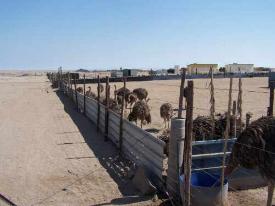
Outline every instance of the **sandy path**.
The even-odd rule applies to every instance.
[[[46,77],[0,77],[0,117],[0,193],[18,205],[26,206],[37,205],[67,205],[103,205],[122,204],[149,205],[150,201],[137,204],[143,198],[135,197],[131,198],[124,196],[136,194],[129,182],[122,175],[117,173],[116,168],[121,162],[116,159],[117,153],[112,144],[103,141],[103,137],[95,132],[95,127],[82,115],[75,111],[72,104],[63,95],[59,96],[49,88],[49,82],[46,82]]]

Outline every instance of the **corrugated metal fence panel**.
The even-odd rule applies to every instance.
[[[137,126],[124,119],[123,130],[123,142],[122,149],[124,153],[127,157],[133,161],[138,165],[143,166],[149,171],[153,178],[156,184],[160,186],[163,184],[162,176],[163,170],[163,161],[165,157],[164,153],[164,149],[165,143]],[[119,140],[120,116],[113,111],[109,111],[109,137],[112,141],[112,142],[118,146]],[[98,104],[96,100],[90,98],[86,98],[86,114],[96,125],[97,119],[97,110]],[[105,132],[105,106],[100,103],[100,131]],[[84,106],[84,98],[82,94],[78,94],[78,99],[79,105]],[[73,92],[73,98],[75,102],[75,96]]]
[[[95,124],[97,123],[97,103],[94,99],[88,98],[86,98],[86,114],[89,119]]]
[[[147,170],[151,172],[156,176],[157,176],[159,180],[159,184],[161,184],[162,178],[163,167],[164,151],[164,147],[165,143],[133,124],[126,120],[124,120],[123,143],[123,150],[127,156],[139,165],[143,165]]]
[[[84,95],[77,92],[78,103],[78,107],[83,110],[84,108]]]
[[[100,120],[99,124],[100,128],[100,130],[103,134],[105,131],[105,106],[101,104],[100,105]]]
[[[119,137],[120,123],[120,119],[119,115],[112,111],[109,111],[109,137],[112,141],[112,142],[116,144],[117,147],[119,144]]]

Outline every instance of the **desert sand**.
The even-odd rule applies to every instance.
[[[96,132],[95,126],[86,118],[75,110],[74,106],[70,100],[52,90],[45,76],[6,76],[0,76],[0,149],[0,193],[18,206],[36,206],[40,205],[63,206],[116,205],[120,204],[133,205],[151,205],[151,198],[138,197],[137,192],[126,177],[125,166],[118,158],[117,149],[109,142],[104,142],[104,137]],[[0,205],[4,205],[0,198]]]
[[[76,111],[74,106],[68,98],[52,89],[45,76],[6,75],[0,77],[0,117],[0,193],[19,206],[44,205],[58,206],[67,205],[77,206],[104,205],[155,205],[160,203],[153,203],[151,199],[137,196],[138,193],[125,175],[126,169],[124,162],[117,158],[117,151],[110,142],[104,142],[102,135],[97,133],[93,124],[81,114]],[[159,116],[159,106],[164,102],[172,102],[176,109],[179,90],[179,81],[156,81],[154,82],[132,82],[127,84],[129,88],[143,87],[148,89],[153,117],[152,127],[161,128],[163,124]],[[267,79],[263,78],[243,79],[244,91],[244,112],[252,111],[255,118],[266,113],[266,108],[268,101]],[[229,193],[230,205],[264,205],[266,200],[266,188]],[[195,114],[207,114],[209,106],[209,92],[207,88],[210,80],[195,80],[195,87],[200,88],[195,90],[195,106],[206,110],[195,109]],[[226,88],[228,88],[228,80],[215,80],[217,109],[226,110],[227,99]],[[4,205],[0,200],[0,205]]]

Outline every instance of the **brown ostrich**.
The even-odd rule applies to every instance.
[[[247,127],[240,135],[237,139],[233,147],[225,173],[226,176],[232,173],[234,169],[240,166],[250,169],[258,168],[261,175],[269,182],[268,189],[268,195],[267,206],[271,206],[274,189],[275,177],[275,117],[263,117],[248,125]]]
[[[104,91],[104,85],[103,84],[99,84],[99,89],[100,93],[103,93]]]
[[[247,112],[249,113],[246,113],[246,128],[249,124],[250,122],[250,118],[251,119],[253,114],[251,112]]]
[[[126,100],[127,104],[128,104],[130,105],[129,110],[130,108],[130,112],[131,112],[133,104],[137,101],[137,97],[135,93],[131,92],[127,95],[127,102]]]
[[[161,105],[160,110],[160,115],[162,119],[163,117],[165,125],[165,130],[167,127],[167,121],[168,123],[168,128],[170,128],[170,119],[172,118],[173,114],[173,108],[171,104],[169,103],[165,103]]]
[[[141,127],[142,129],[142,125],[149,124],[151,123],[151,116],[149,107],[146,101],[137,101],[133,107],[133,108],[131,112],[128,117],[128,120],[131,121],[135,121],[137,125],[137,120],[140,120],[141,122]]]
[[[148,91],[146,89],[142,88],[137,88],[133,90],[133,94],[134,92],[136,94],[138,99],[141,100],[146,100],[148,96]]]
[[[83,88],[81,87],[77,87],[76,91],[82,94],[83,94]]]
[[[116,97],[118,104],[122,105],[120,104],[122,104],[123,95],[125,95],[125,104],[126,102],[125,106],[127,109],[127,100],[130,93],[131,93],[129,89],[125,88],[125,91],[123,87],[117,90],[116,91]]]
[[[89,85],[88,87],[88,91],[86,91],[86,96],[92,98],[96,98],[96,94],[91,91],[91,87]]]
[[[116,100],[112,98],[109,98],[109,108],[114,111],[117,112],[120,110],[119,106]],[[107,105],[106,98],[102,98],[101,100],[103,101],[101,101],[103,105]]]

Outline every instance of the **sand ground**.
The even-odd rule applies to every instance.
[[[45,76],[41,77],[24,76],[18,77],[0,76],[0,149],[0,193],[19,206],[46,205],[54,206],[109,205],[151,205],[151,199],[136,196],[137,192],[125,176],[123,162],[117,158],[117,151],[111,143],[103,141],[103,136],[97,133],[92,123],[81,114],[77,112],[70,101],[52,90]]]
[[[0,117],[0,193],[18,205],[22,206],[39,205],[61,206],[78,205],[156,205],[150,199],[136,196],[137,192],[125,176],[125,165],[117,157],[117,152],[111,143],[103,141],[102,135],[96,133],[95,128],[90,121],[76,111],[73,105],[67,98],[53,91],[45,77],[22,76],[18,77],[5,75],[0,78]],[[158,81],[154,82],[129,82],[129,88],[144,87],[149,90],[150,101],[153,114],[153,127],[162,127],[162,121],[158,116],[158,109],[162,102],[175,102],[175,108],[178,96],[179,81]],[[247,91],[244,95],[244,111],[251,111],[257,115],[265,114],[268,101],[268,91],[265,87],[268,80],[264,78],[244,80],[244,86]],[[265,205],[266,197],[266,188],[229,193],[230,205]],[[202,93],[195,93],[195,107],[209,108],[209,91],[205,89],[209,80],[195,80],[195,87],[205,88],[197,90]],[[217,80],[217,103],[222,109],[226,110],[227,95],[223,89],[228,87],[228,80]],[[196,114],[205,114],[206,110],[195,110]],[[0,199],[0,206],[4,204]]]

